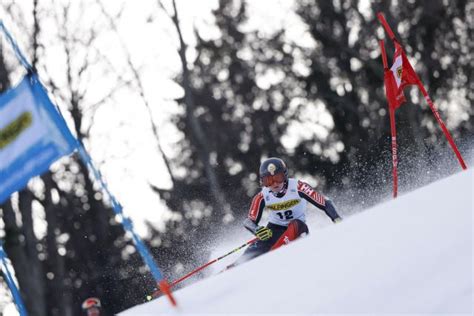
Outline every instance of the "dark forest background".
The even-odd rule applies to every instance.
[[[396,7],[389,1],[372,1],[365,11],[361,13],[359,1],[300,0],[295,2],[295,13],[299,16],[314,44],[301,46],[287,38],[284,27],[269,36],[243,28],[250,15],[245,1],[221,0],[213,13],[220,38],[208,40],[196,29],[196,57],[190,60],[182,34],[179,11],[176,7],[166,8],[158,1],[156,9],[167,14],[179,45],[177,49],[182,68],[173,80],[183,88],[183,96],[176,100],[182,110],[171,119],[183,136],[177,147],[179,155],[167,158],[160,147],[155,125],[150,117],[157,141],[157,150],[164,160],[172,182],[171,190],[150,185],[174,214],[161,230],[150,224],[151,235],[145,240],[168,279],[172,280],[209,259],[210,250],[231,231],[240,230],[251,198],[258,190],[257,170],[262,157],[278,156],[287,161],[293,175],[304,175],[312,178],[318,190],[327,194],[338,204],[344,217],[391,196],[390,126],[383,86],[383,72],[377,37],[383,34],[374,13],[381,11],[394,29],[462,152],[466,153],[474,135],[472,102],[474,98],[473,55],[474,5],[472,1],[399,1]],[[142,302],[154,287],[153,280],[115,216],[80,160],[72,157],[25,189],[0,206],[4,233],[4,247],[12,262],[24,300],[31,315],[81,315],[80,304],[87,296],[100,296],[107,313],[113,314]],[[404,190],[423,183],[417,180],[419,168],[431,175],[426,181],[457,171],[459,166],[431,112],[418,92],[410,90],[407,104],[397,111],[400,166],[400,189]],[[86,145],[91,134],[84,108],[97,105],[85,104],[88,83],[85,74],[94,63],[83,57],[78,65],[73,63],[80,45],[85,46],[96,40],[100,30],[92,27],[84,33],[62,32],[58,40],[67,56],[64,68],[68,84],[60,89],[54,78],[43,77],[45,85],[69,110],[75,133]],[[44,73],[42,58],[48,54],[48,43],[41,43],[42,20],[53,14],[37,0],[33,0],[32,12],[22,12],[33,19],[26,52],[35,68]],[[160,106],[150,103],[143,91],[139,70],[129,61],[131,77],[117,76],[117,85],[129,85],[139,92],[148,108]],[[0,51],[0,90],[5,91],[12,86],[13,67],[3,56],[10,47],[3,45]],[[33,208],[43,209],[46,231],[41,239],[34,233]],[[285,147],[284,136],[290,129],[303,135],[294,148]],[[61,11],[55,10],[55,20],[59,29],[67,21],[69,6],[64,3]],[[107,24],[101,26],[114,30],[116,17],[101,6]],[[12,0],[2,9],[19,17],[17,4]],[[317,134],[307,128],[308,124],[317,124],[322,132]],[[393,55],[393,45],[386,41],[390,61]],[[261,77],[272,77],[271,84],[260,84]],[[102,101],[108,99],[115,91],[113,86]],[[322,113],[329,113],[332,120],[324,120]],[[455,105],[458,111],[449,111]],[[99,58],[95,62],[107,62]]]

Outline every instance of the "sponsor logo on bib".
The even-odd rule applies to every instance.
[[[278,203],[267,205],[267,209],[268,208],[274,211],[279,211],[289,209],[298,204],[299,204],[300,200],[298,199],[295,199],[287,201]]]

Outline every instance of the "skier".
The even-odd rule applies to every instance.
[[[99,316],[102,314],[100,313],[101,307],[101,303],[99,299],[95,297],[90,297],[85,300],[82,304],[82,308],[85,312],[87,316]]]
[[[257,241],[248,247],[244,253],[231,267],[256,257],[262,254],[286,244],[300,236],[308,233],[308,228],[305,222],[305,209],[308,202],[325,212],[335,224],[343,219],[338,214],[334,205],[330,200],[317,192],[308,184],[299,180],[288,177],[288,169],[284,161],[279,158],[272,157],[265,160],[260,164],[259,175],[260,185],[263,189],[253,198],[249,212],[248,217],[244,222],[244,227],[257,237]],[[260,219],[265,208],[270,209],[268,224],[265,226],[259,226]]]

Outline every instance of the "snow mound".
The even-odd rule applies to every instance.
[[[197,315],[236,314],[251,315],[264,313],[281,315],[286,314],[363,313],[379,314],[386,313],[399,314],[404,313],[471,314],[473,310],[473,289],[472,258],[474,174],[472,168],[345,219],[342,223],[318,229],[312,229],[309,236],[233,269],[198,282],[173,293],[180,307],[174,309],[165,297],[132,308],[120,314],[121,316],[142,315]],[[236,247],[246,241],[236,241]]]

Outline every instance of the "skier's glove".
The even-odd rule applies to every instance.
[[[333,222],[335,224],[339,223],[343,220],[342,219],[341,217],[338,217],[334,219]]]
[[[255,234],[258,239],[264,241],[270,239],[272,236],[272,230],[267,227],[261,226],[256,229]]]

